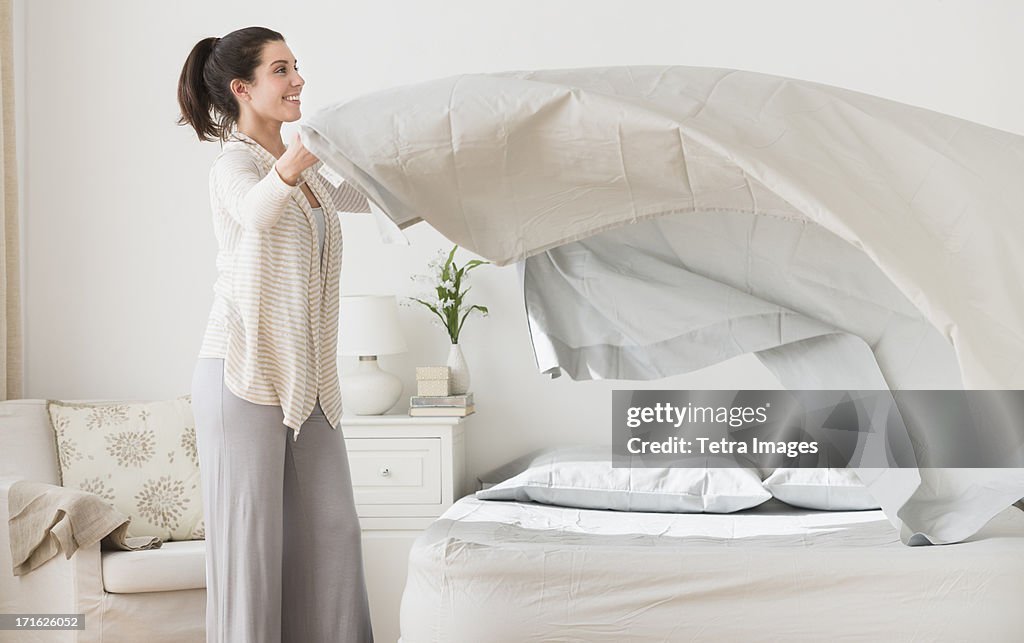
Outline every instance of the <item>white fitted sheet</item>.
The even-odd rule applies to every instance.
[[[410,554],[409,576],[401,608],[402,643],[451,642],[780,640],[1019,640],[1024,633],[1024,613],[1018,608],[1024,595],[1024,511],[1008,508],[966,542],[939,547],[907,548],[881,511],[825,512],[793,508],[773,500],[757,508],[734,514],[669,514],[584,510],[528,503],[487,501],[468,496],[458,501],[417,540]]]

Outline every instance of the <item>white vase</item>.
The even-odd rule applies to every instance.
[[[452,395],[461,395],[465,394],[469,391],[470,381],[470,376],[469,369],[459,344],[457,343],[451,345],[447,363],[450,369],[450,390]]]

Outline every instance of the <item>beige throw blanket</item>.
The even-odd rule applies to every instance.
[[[81,547],[87,547],[99,541],[103,549],[138,550],[159,548],[163,541],[157,537],[127,537],[126,533],[131,517],[117,511],[96,494],[40,482],[21,480],[12,484],[9,491],[9,529],[14,576],[24,575],[38,567],[63,550],[68,560]]]

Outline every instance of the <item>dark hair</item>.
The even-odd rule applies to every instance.
[[[177,95],[181,114],[177,125],[192,125],[201,141],[226,140],[239,116],[239,106],[230,89],[231,80],[238,78],[251,83],[254,78],[254,73],[259,64],[263,46],[268,42],[285,40],[280,33],[263,27],[248,27],[231,32],[222,38],[211,37],[200,40],[193,48],[185,62],[180,76]]]

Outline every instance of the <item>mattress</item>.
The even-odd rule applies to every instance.
[[[793,508],[774,500],[751,510],[727,515],[639,513],[576,509],[530,503],[487,501],[468,496],[459,500],[418,538],[410,554],[409,574],[401,608],[401,643],[448,642],[621,641],[805,641],[837,638],[871,641],[981,640],[1010,641],[1024,637],[1024,511],[1010,506],[964,543],[926,548],[906,548],[882,511],[824,512]]]

